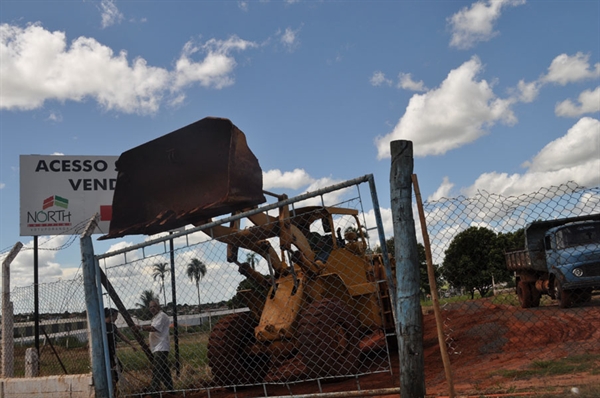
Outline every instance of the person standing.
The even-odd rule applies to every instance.
[[[107,336],[108,349],[112,381],[113,391],[116,391],[116,386],[118,381],[121,364],[116,354],[116,343],[118,339],[126,343],[132,347],[135,352],[136,348],[132,343],[124,334],[119,331],[115,324],[119,314],[119,310],[112,308],[105,308],[104,311]]]
[[[166,391],[173,391],[173,382],[169,364],[170,338],[169,333],[170,319],[161,309],[158,301],[152,300],[149,304],[149,309],[153,317],[150,325],[140,325],[138,330],[149,331],[149,341],[150,349],[153,355],[152,368],[152,384],[151,386],[153,391],[159,391],[162,382]]]

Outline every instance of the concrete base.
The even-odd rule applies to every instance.
[[[82,374],[80,375],[68,375],[28,378],[20,378],[0,379],[0,398],[33,398],[37,397],[52,398],[95,398],[92,374]]]

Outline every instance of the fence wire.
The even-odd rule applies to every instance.
[[[91,372],[90,359],[88,347],[88,333],[83,282],[81,276],[74,279],[38,284],[39,310],[39,339],[40,343],[39,362],[39,375],[44,376],[66,374],[82,374]],[[14,332],[13,336],[14,346],[14,377],[24,377],[26,373],[25,366],[26,350],[35,346],[35,328],[33,304],[34,292],[34,286],[14,288],[10,295],[13,303],[14,321]]]
[[[170,240],[168,236],[159,241],[115,254],[100,255],[100,265],[111,285],[113,305],[128,309],[124,320],[115,322],[127,333],[141,326],[143,343],[149,342],[151,355],[133,349],[125,343],[117,343],[116,351],[119,361],[119,389],[124,394],[135,394],[141,391],[185,391],[264,384],[283,384],[316,379],[322,380],[378,372],[390,372],[390,352],[387,340],[395,331],[382,258],[369,247],[369,234],[376,235],[376,225],[366,225],[359,189],[356,185],[355,193],[335,191],[309,198],[302,203],[293,202],[270,211],[240,216]],[[164,327],[168,329],[170,344],[161,348],[157,337]],[[126,340],[138,339],[133,333]],[[133,323],[133,329],[123,326]]]
[[[335,194],[291,205],[287,214],[276,210],[190,233],[99,256],[99,265],[110,284],[103,297],[105,307],[124,307],[113,324],[125,338],[115,337],[114,378],[122,395],[134,395],[153,390],[193,391],[228,386],[293,383],[304,380],[319,380],[392,371],[391,357],[396,348],[385,274],[376,247],[378,241],[374,222],[368,225],[359,190],[340,201]],[[534,193],[508,197],[482,192],[470,198],[460,197],[423,203],[442,310],[444,337],[456,373],[466,378],[479,364],[496,363],[502,368],[514,357],[525,357],[531,362],[600,352],[596,330],[588,324],[600,318],[600,300],[596,294],[597,285],[571,288],[550,277],[544,278],[540,269],[530,272],[508,268],[505,253],[526,250],[524,226],[532,222],[600,214],[600,188],[585,188],[570,183],[541,189]],[[40,375],[89,373],[90,361],[82,277],[71,280],[39,285],[40,305]],[[23,377],[25,349],[33,346],[33,285],[12,290],[15,318],[15,377]],[[152,325],[151,301],[158,303],[168,319],[169,339],[168,354],[157,357],[148,352],[150,335],[146,328],[138,337],[133,329]],[[425,343],[436,340],[428,284],[422,282]],[[582,271],[585,275],[600,276],[600,264],[597,253]],[[425,380],[429,385],[443,376],[443,371],[426,356],[426,372],[440,371]],[[590,242],[585,250],[573,246],[566,262],[593,250]],[[594,230],[582,229],[583,238],[593,239]],[[323,204],[333,205],[347,210],[327,211]]]
[[[476,364],[497,363],[495,371],[509,371],[511,360],[520,371],[523,363],[530,366],[536,363],[573,358],[575,362],[586,363],[585,356],[600,353],[595,323],[600,314],[600,300],[596,293],[600,286],[600,188],[582,188],[571,182],[558,186],[547,187],[533,193],[510,197],[482,192],[471,198],[461,197],[425,203],[424,207],[434,263],[438,272],[437,276],[446,344],[459,379],[472,380],[478,369]],[[431,312],[430,301],[426,298],[423,312]],[[563,219],[580,222],[565,228]],[[551,227],[559,227],[552,233],[547,233]]]

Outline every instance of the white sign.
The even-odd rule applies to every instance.
[[[72,235],[82,233],[87,223],[94,214],[100,213],[99,227],[94,233],[107,233],[112,215],[112,201],[117,175],[115,163],[119,156],[58,156],[20,155],[20,236],[53,235]]]

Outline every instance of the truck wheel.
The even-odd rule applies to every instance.
[[[568,308],[572,306],[573,304],[573,292],[570,290],[563,290],[562,285],[558,279],[555,279],[556,289],[560,308]]]
[[[313,302],[304,312],[299,322],[298,331],[299,353],[308,369],[308,375],[314,377],[318,376],[322,377],[351,375],[356,373],[359,367],[360,349],[359,343],[361,338],[358,319],[353,315],[348,305],[338,299],[325,299],[320,301]]]
[[[230,314],[221,319],[214,327],[209,338],[207,355],[214,382],[220,386],[226,386],[256,383],[262,381],[270,366],[270,361],[267,354],[251,354],[250,349],[256,341],[254,334],[254,330],[258,323],[251,312]]]
[[[519,281],[517,285],[517,294],[521,307],[524,308],[536,307],[539,306],[540,298],[539,292],[533,287],[531,283],[523,281]]]
[[[532,284],[531,287],[532,307],[539,307],[541,299],[542,293],[536,289],[534,284]]]

